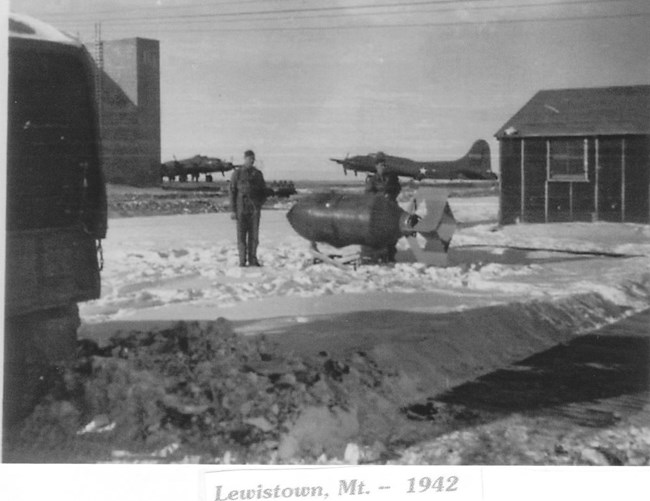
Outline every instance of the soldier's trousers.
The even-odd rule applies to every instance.
[[[239,258],[240,265],[251,264],[255,263],[257,259],[256,255],[257,251],[259,236],[259,227],[261,212],[259,209],[252,212],[237,213],[237,234]]]

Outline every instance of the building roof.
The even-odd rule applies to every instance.
[[[81,43],[74,37],[61,31],[46,23],[26,15],[10,13],[9,18],[9,36],[13,38],[19,38],[54,42],[81,47]]]
[[[503,125],[495,135],[499,139],[510,137],[535,137],[587,135],[617,135],[650,134],[650,85],[548,90],[540,91],[508,121]]]

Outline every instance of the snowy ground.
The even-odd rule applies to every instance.
[[[637,279],[650,271],[650,225],[590,223],[496,226],[498,197],[450,198],[450,204],[460,226],[453,238],[447,268],[426,267],[413,261],[405,241],[399,241],[398,263],[394,266],[364,266],[354,269],[342,270],[327,264],[312,265],[307,242],[293,231],[286,220],[286,210],[263,211],[259,253],[264,268],[239,269],[235,238],[235,224],[226,213],[111,219],[104,252],[101,299],[81,305],[82,320],[87,324],[109,321],[190,319],[207,320],[223,317],[233,320],[283,318],[288,322],[301,322],[305,316],[383,309],[425,312],[441,312],[530,299],[548,298],[586,292],[598,292],[618,304],[627,303],[632,299],[620,289],[623,282]],[[626,254],[625,258],[573,253],[569,251]]]
[[[234,222],[224,213],[110,219],[105,249],[101,299],[80,305],[83,323],[79,334],[101,342],[121,331],[104,352],[89,350],[93,374],[81,363],[84,400],[47,398],[12,445],[12,461],[30,461],[48,451],[55,461],[156,461],[149,448],[177,451],[165,461],[240,462],[365,462],[501,464],[650,464],[648,364],[650,284],[650,225],[602,223],[497,226],[497,197],[452,198],[449,203],[460,224],[451,244],[448,267],[434,268],[414,262],[404,241],[399,243],[398,264],[341,269],[327,264],[312,265],[307,242],[293,232],[285,218],[287,207],[263,211],[259,255],[264,268],[238,268]],[[216,357],[186,380],[184,356]],[[97,421],[116,428],[105,435],[81,432]],[[180,417],[191,418],[195,427],[169,425]],[[583,417],[612,417],[606,422],[580,424]],[[493,410],[480,407],[487,394],[495,398]],[[235,327],[233,338],[214,334]],[[478,395],[462,399],[468,384]],[[532,357],[540,355],[547,362],[532,364]],[[177,320],[207,321],[177,325]],[[169,343],[177,334],[182,344]],[[233,322],[214,321],[221,316]]]

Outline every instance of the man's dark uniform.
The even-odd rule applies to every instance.
[[[383,196],[395,202],[401,190],[401,187],[398,175],[390,171],[389,167],[385,165],[385,156],[380,152],[376,156],[377,173],[370,175],[366,178],[365,193],[371,193]],[[391,245],[386,248],[386,257],[389,262],[394,262],[397,250],[395,245]],[[372,259],[373,250],[363,246],[361,255]],[[380,163],[383,167],[378,167]]]
[[[262,172],[252,165],[244,165],[237,168],[232,174],[230,186],[230,193],[231,209],[237,221],[237,235],[240,266],[260,266],[256,255],[258,242],[261,208],[267,196],[267,191],[265,182]],[[246,151],[245,156],[254,158],[254,154],[250,151]]]
[[[393,201],[396,201],[398,196],[401,191],[401,186],[398,177],[398,175],[391,172],[384,171],[383,175],[375,174],[368,176],[366,180],[365,193],[373,193],[380,194]],[[389,170],[387,166],[385,170]]]

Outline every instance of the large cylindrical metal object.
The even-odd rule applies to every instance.
[[[402,228],[409,215],[400,208],[398,204],[382,196],[365,194],[319,193],[301,200],[288,212],[287,217],[291,225],[298,234],[313,242],[324,242],[338,248],[350,245],[361,245],[377,248],[394,245],[403,234]]]

